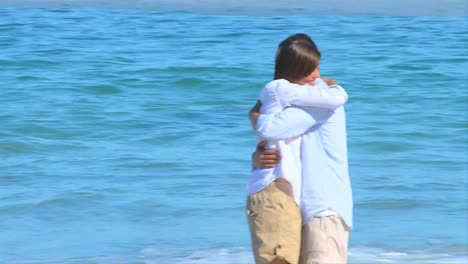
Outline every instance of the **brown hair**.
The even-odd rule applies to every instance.
[[[317,51],[319,54],[320,56],[320,52],[319,52],[317,47],[313,40],[307,34],[301,33],[297,33],[288,37],[281,42],[278,47],[278,50],[285,46],[289,45],[294,41],[302,41],[306,43],[310,43]]]
[[[295,34],[282,41],[279,46],[276,57],[274,79],[285,79],[291,82],[295,82],[310,75],[319,65],[321,55],[317,47],[310,37],[304,34]]]

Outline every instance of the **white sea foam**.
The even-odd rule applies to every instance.
[[[348,255],[350,264],[398,263],[413,264],[464,264],[468,263],[468,252],[455,252],[449,253],[428,251],[387,251],[382,249],[366,247],[358,247],[356,248],[351,248]],[[196,250],[186,256],[169,260],[172,263],[187,264],[249,264],[254,263],[252,255],[249,248],[243,247],[234,247],[236,248],[222,249]],[[162,264],[167,262],[168,260],[151,260],[151,255],[143,262],[147,264]]]
[[[3,264],[74,264],[83,263],[106,264],[126,263],[127,264],[164,264],[168,263],[181,264],[249,264],[254,263],[250,248],[240,247],[222,248],[208,248],[193,249],[188,248],[180,249],[170,248],[148,247],[140,251],[138,256],[123,255],[115,256],[107,256],[83,258],[38,260],[20,260],[3,262]],[[401,263],[410,264],[468,264],[468,252],[453,252],[449,253],[441,252],[435,252],[431,250],[393,251],[387,251],[383,249],[366,247],[358,247],[349,249],[348,256],[348,263],[351,264]]]

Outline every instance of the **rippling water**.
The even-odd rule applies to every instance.
[[[0,9],[0,157],[3,161],[0,166],[0,263],[251,263],[248,232],[244,213],[245,191],[255,139],[245,114],[253,104],[262,86],[271,79],[276,45],[286,36],[298,32],[309,33],[323,52],[322,74],[336,78],[348,91],[350,99],[347,104],[350,168],[355,200],[355,225],[350,244],[350,263],[468,263],[467,213],[468,135],[467,59],[468,37],[466,17],[380,17],[248,16],[204,15],[186,12],[167,12],[95,9]]]

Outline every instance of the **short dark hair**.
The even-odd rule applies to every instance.
[[[279,45],[277,54],[276,55],[274,79],[285,79],[291,82],[295,82],[310,75],[319,65],[321,55],[317,47],[310,37],[305,34],[300,33],[291,36],[282,41]]]

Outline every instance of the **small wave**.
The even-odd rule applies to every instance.
[[[93,85],[95,86],[91,86],[85,87],[85,89],[84,90],[89,93],[101,95],[107,95],[118,94],[122,92],[122,90],[114,86],[110,85]]]
[[[57,61],[48,60],[44,59],[32,59],[30,60],[21,60],[14,62],[14,65],[17,66],[33,67],[37,68],[41,68],[59,65],[61,63]]]
[[[7,142],[3,141],[2,143],[2,147],[0,153],[5,152],[3,153],[14,154],[18,154],[33,153],[35,150],[31,143],[29,144],[25,142],[18,142],[20,141],[12,142]]]
[[[416,149],[418,149],[419,146],[412,144],[408,142],[407,144],[403,144],[400,142],[394,142],[390,141],[384,142],[376,142],[368,141],[370,142],[366,142],[366,144],[362,146],[369,151],[371,151],[377,153],[380,155],[395,153],[400,152],[405,152],[410,151]]]
[[[176,162],[158,162],[150,161],[148,162],[131,162],[125,163],[118,165],[118,167],[127,168],[131,168],[150,169],[174,169],[179,168],[180,164]]]
[[[183,78],[174,82],[174,84],[181,86],[197,86],[204,85],[208,83],[209,82],[203,79],[197,78]]]
[[[36,59],[33,59],[29,60],[0,60],[0,67],[19,67],[28,69],[33,68],[42,68],[54,66],[60,64],[59,62],[50,60]]]
[[[41,78],[36,76],[26,75],[22,75],[24,76],[19,76],[16,78],[20,81],[37,81],[43,79]]]
[[[356,202],[355,205],[356,208],[374,209],[381,210],[395,210],[414,209],[427,206],[426,204],[409,199],[386,199],[384,200],[377,200],[362,202]]]
[[[397,70],[401,70],[406,72],[419,71],[426,73],[426,71],[429,71],[433,69],[431,68],[418,65],[408,65],[395,64],[388,66],[388,68]]]
[[[143,74],[154,74],[173,73],[177,73],[177,75],[181,76],[194,74],[197,75],[201,75],[210,74],[214,72],[218,73],[228,73],[237,76],[240,74],[247,74],[251,72],[249,70],[239,67],[199,67],[193,66],[195,67],[177,67],[155,68],[148,68],[140,69],[133,72],[138,75]]]
[[[41,201],[35,205],[38,208],[52,207],[63,208],[75,205],[80,205],[84,204],[89,201],[96,201],[104,199],[105,195],[101,194],[91,191],[76,191],[64,194],[59,194],[48,199]]]
[[[55,123],[44,123],[30,124],[19,124],[11,128],[10,132],[18,136],[21,136],[21,138],[17,138],[17,142],[23,142],[33,144],[49,144],[56,140],[64,139],[72,139],[79,132],[68,129],[65,127],[60,127]]]

